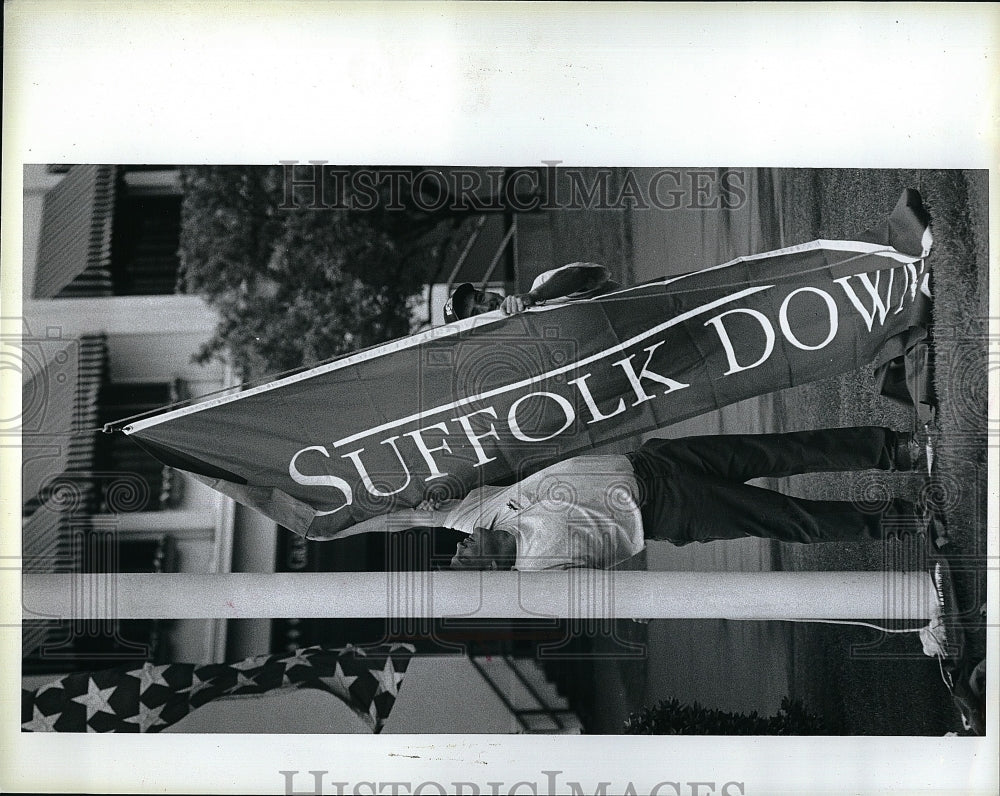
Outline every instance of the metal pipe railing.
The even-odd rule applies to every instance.
[[[926,571],[900,572],[661,572],[596,570],[567,571],[485,572],[432,571],[418,572],[179,573],[23,574],[21,602],[12,594],[12,604],[21,606],[24,620],[44,618],[210,618],[451,617],[468,619],[565,617],[589,622],[599,618],[716,618],[740,620],[879,619],[932,620],[942,615],[931,577]]]

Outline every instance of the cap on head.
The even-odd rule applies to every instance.
[[[462,319],[470,317],[475,303],[476,289],[471,283],[464,283],[456,289],[446,303],[444,309],[444,317],[446,324]]]

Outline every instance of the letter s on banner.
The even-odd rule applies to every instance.
[[[330,455],[324,446],[309,446],[298,451],[291,459],[289,465],[289,474],[293,481],[304,486],[325,486],[337,489],[344,495],[345,503],[337,508],[327,511],[317,511],[317,516],[324,516],[336,513],[353,502],[353,492],[349,483],[339,477],[331,475],[305,475],[297,468],[297,460],[301,454],[311,451],[317,451],[329,459]]]

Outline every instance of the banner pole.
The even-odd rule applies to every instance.
[[[937,597],[928,572],[649,572],[582,569],[545,572],[408,572],[157,574],[135,573],[101,574],[30,574],[22,576],[23,622],[46,619],[237,618],[423,617],[508,618],[650,618],[764,620],[799,619],[874,619],[929,620],[939,615]]]

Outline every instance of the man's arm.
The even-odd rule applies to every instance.
[[[461,501],[455,500],[429,502],[425,500],[415,508],[401,510],[376,516],[355,524],[348,528],[332,532],[318,531],[307,533],[306,538],[317,541],[326,541],[337,540],[364,533],[391,533],[414,527],[438,527],[443,525],[452,508]]]
[[[502,312],[506,315],[516,314],[531,306],[549,300],[598,289],[608,282],[609,274],[608,269],[602,265],[591,263],[573,263],[552,271],[546,279],[534,285],[528,293],[506,297],[501,305]]]

